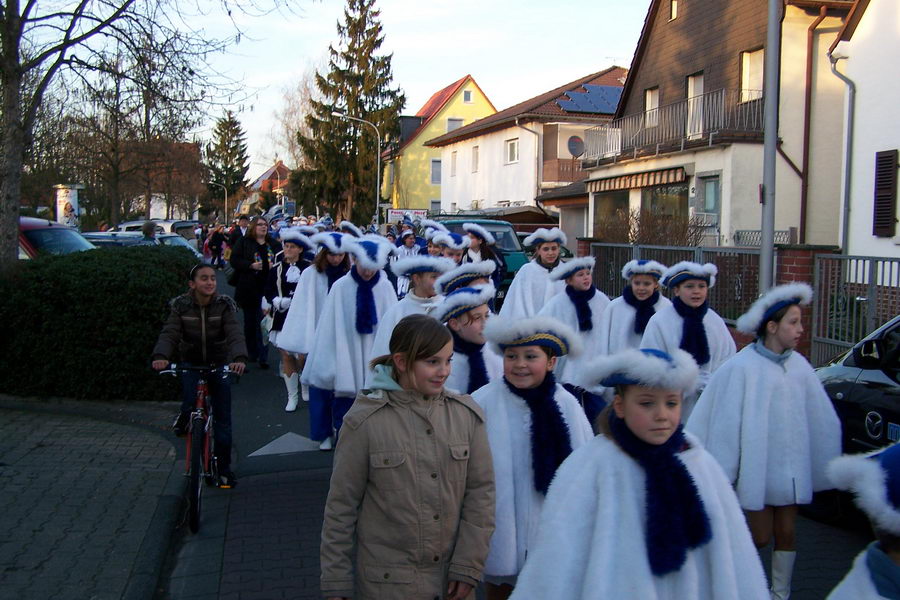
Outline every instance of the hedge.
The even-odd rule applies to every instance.
[[[4,332],[0,339],[0,390],[6,393],[30,396],[52,396],[101,400],[172,400],[177,392],[177,381],[157,375],[150,368],[151,352],[168,312],[168,300],[187,290],[187,275],[196,258],[188,249],[172,247],[137,246],[124,248],[106,248],[21,262],[0,280],[0,319]]]

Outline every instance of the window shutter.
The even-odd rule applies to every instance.
[[[873,235],[881,237],[894,237],[896,227],[896,205],[898,178],[898,149],[877,152],[875,159],[875,183],[873,229]]]

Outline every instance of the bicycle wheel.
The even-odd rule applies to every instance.
[[[189,501],[189,527],[192,533],[198,532],[201,506],[203,467],[204,422],[202,418],[195,418],[192,423],[191,432],[191,455]]]

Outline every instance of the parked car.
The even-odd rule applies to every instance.
[[[197,220],[173,220],[151,219],[156,225],[156,231],[158,234],[163,233],[173,233],[178,234],[190,241],[196,239],[194,232],[199,223]],[[114,228],[115,231],[125,232],[132,231],[140,232],[142,227],[146,220],[135,220],[121,223]]]
[[[61,255],[79,251],[94,249],[94,245],[75,229],[47,219],[28,217],[19,217],[18,247],[18,259],[32,259],[42,254]]]
[[[162,245],[182,247],[189,249],[196,257],[198,261],[207,262],[202,253],[198,251],[192,243],[179,234],[171,233],[165,234],[157,234],[156,238]]]
[[[141,245],[143,237],[141,233],[129,231],[125,232],[117,231],[108,231],[104,232],[87,232],[82,235],[97,247],[119,247]]]

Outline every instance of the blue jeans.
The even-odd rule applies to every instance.
[[[353,403],[354,397],[346,397],[336,396],[332,390],[321,389],[314,386],[309,386],[310,434],[312,440],[321,442],[340,430],[344,416]]]
[[[226,470],[230,468],[232,441],[232,419],[230,383],[227,376],[217,375],[207,379],[213,418],[215,454],[219,470]],[[191,412],[195,405],[197,384],[200,378],[200,373],[191,371],[183,374],[181,378],[182,384],[182,412]]]

